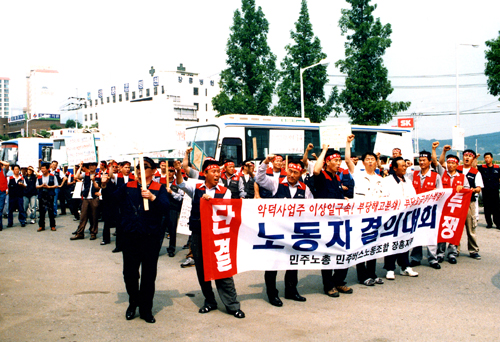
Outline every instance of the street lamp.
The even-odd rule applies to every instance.
[[[459,108],[459,83],[458,64],[458,47],[461,46],[471,46],[475,48],[479,47],[479,45],[477,44],[458,44],[458,42],[455,46],[455,50],[456,74],[456,127],[458,128],[460,127]]]
[[[303,78],[303,75],[304,71],[313,67],[320,65],[328,66],[329,62],[325,59],[324,59],[319,62],[310,66],[304,68],[300,68],[300,81],[301,101],[301,118],[305,118],[304,98]]]

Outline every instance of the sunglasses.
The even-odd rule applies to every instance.
[[[145,171],[147,169],[152,169],[151,166],[145,164],[144,167]],[[140,165],[137,165],[136,168],[136,170],[140,170]]]

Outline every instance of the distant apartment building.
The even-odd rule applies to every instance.
[[[100,108],[121,103],[143,101],[149,98],[164,97],[172,100],[173,111],[168,111],[174,113],[176,122],[184,122],[184,126],[199,122],[204,122],[218,114],[212,107],[212,98],[220,92],[218,83],[219,75],[206,76],[195,72],[187,71],[181,63],[175,71],[163,71],[152,68],[148,73],[144,72],[144,76],[134,80],[130,80],[96,88],[86,92],[84,106],[81,110],[83,127],[94,127],[98,124]],[[160,120],[162,117],[157,117],[152,120]]]
[[[10,79],[6,77],[0,77],[0,118],[8,118],[10,114],[9,95],[9,87]]]

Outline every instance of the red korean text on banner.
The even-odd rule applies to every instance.
[[[237,274],[237,250],[238,234],[241,221],[241,216],[242,200],[211,199],[210,201],[200,200],[200,207],[202,234],[203,257],[205,281],[227,278]]]
[[[459,192],[455,192],[447,199],[443,208],[440,223],[438,238],[438,243],[445,242],[455,245],[460,245],[460,242],[469,208],[472,192],[472,190],[464,189]]]

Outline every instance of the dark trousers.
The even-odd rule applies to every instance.
[[[498,189],[489,189],[483,188],[482,192],[484,208],[484,213],[486,222],[488,226],[492,226],[493,222],[497,228],[500,228],[500,200],[499,193]],[[493,215],[493,220],[491,219]]]
[[[79,211],[81,208],[81,199],[77,198],[72,198],[70,207],[72,215],[76,218],[74,219],[80,220],[80,215]]]
[[[204,278],[202,242],[201,235],[202,234],[193,232],[191,245],[198,279],[202,292],[205,298],[205,305],[209,305],[213,307],[217,306],[214,293],[212,288],[211,281],[205,281]],[[216,287],[220,297],[227,310],[234,311],[240,309],[240,304],[237,299],[237,294],[235,288],[233,277],[221,279],[215,280]]]
[[[98,215],[99,197],[94,199],[83,199],[82,202],[81,214],[80,223],[78,227],[77,234],[79,236],[83,236],[86,224],[90,219],[90,233],[93,235],[97,235],[98,231]]]
[[[361,283],[370,278],[373,279],[377,278],[376,271],[376,259],[374,259],[369,261],[365,262],[358,263],[356,266],[358,281]]]
[[[345,280],[346,276],[347,278],[348,268],[344,268],[346,269],[327,270],[323,270],[321,271],[323,283],[323,285],[325,293],[337,286],[342,286],[346,284]]]
[[[15,210],[16,209],[20,210],[19,211],[18,219],[21,224],[25,224],[26,222],[26,214],[24,208],[24,199],[23,197],[19,197],[9,196],[9,203],[8,220],[8,224],[9,226],[13,225],[13,214]]]
[[[54,197],[49,195],[47,195],[39,197],[39,227],[44,228],[45,228],[45,214],[48,213],[49,219],[49,223],[51,228],[56,226],[55,219],[54,211],[53,209],[54,201]]]
[[[398,264],[404,271],[405,268],[410,266],[408,252],[402,252],[404,253],[395,254],[387,256],[384,259],[384,268],[388,271],[394,271],[396,267],[396,260]]]
[[[292,296],[298,293],[297,287],[298,281],[298,270],[286,270],[284,279],[285,285],[285,296]],[[278,296],[279,291],[277,289],[276,284],[276,280],[278,271],[265,271],[264,277],[265,281],[267,294],[269,298],[273,298]]]
[[[155,283],[157,272],[157,264],[160,250],[163,240],[163,236],[134,234],[134,235],[124,235],[123,264],[123,273],[126,289],[129,296],[129,301],[130,305],[138,306],[141,314],[148,314],[152,311],[155,288]]]
[[[167,228],[168,233],[170,236],[169,246],[167,249],[168,252],[174,252],[174,254],[176,249],[176,245],[177,225],[179,216],[179,212],[175,210],[169,210],[169,215],[164,217],[164,220],[167,220],[168,225]]]

